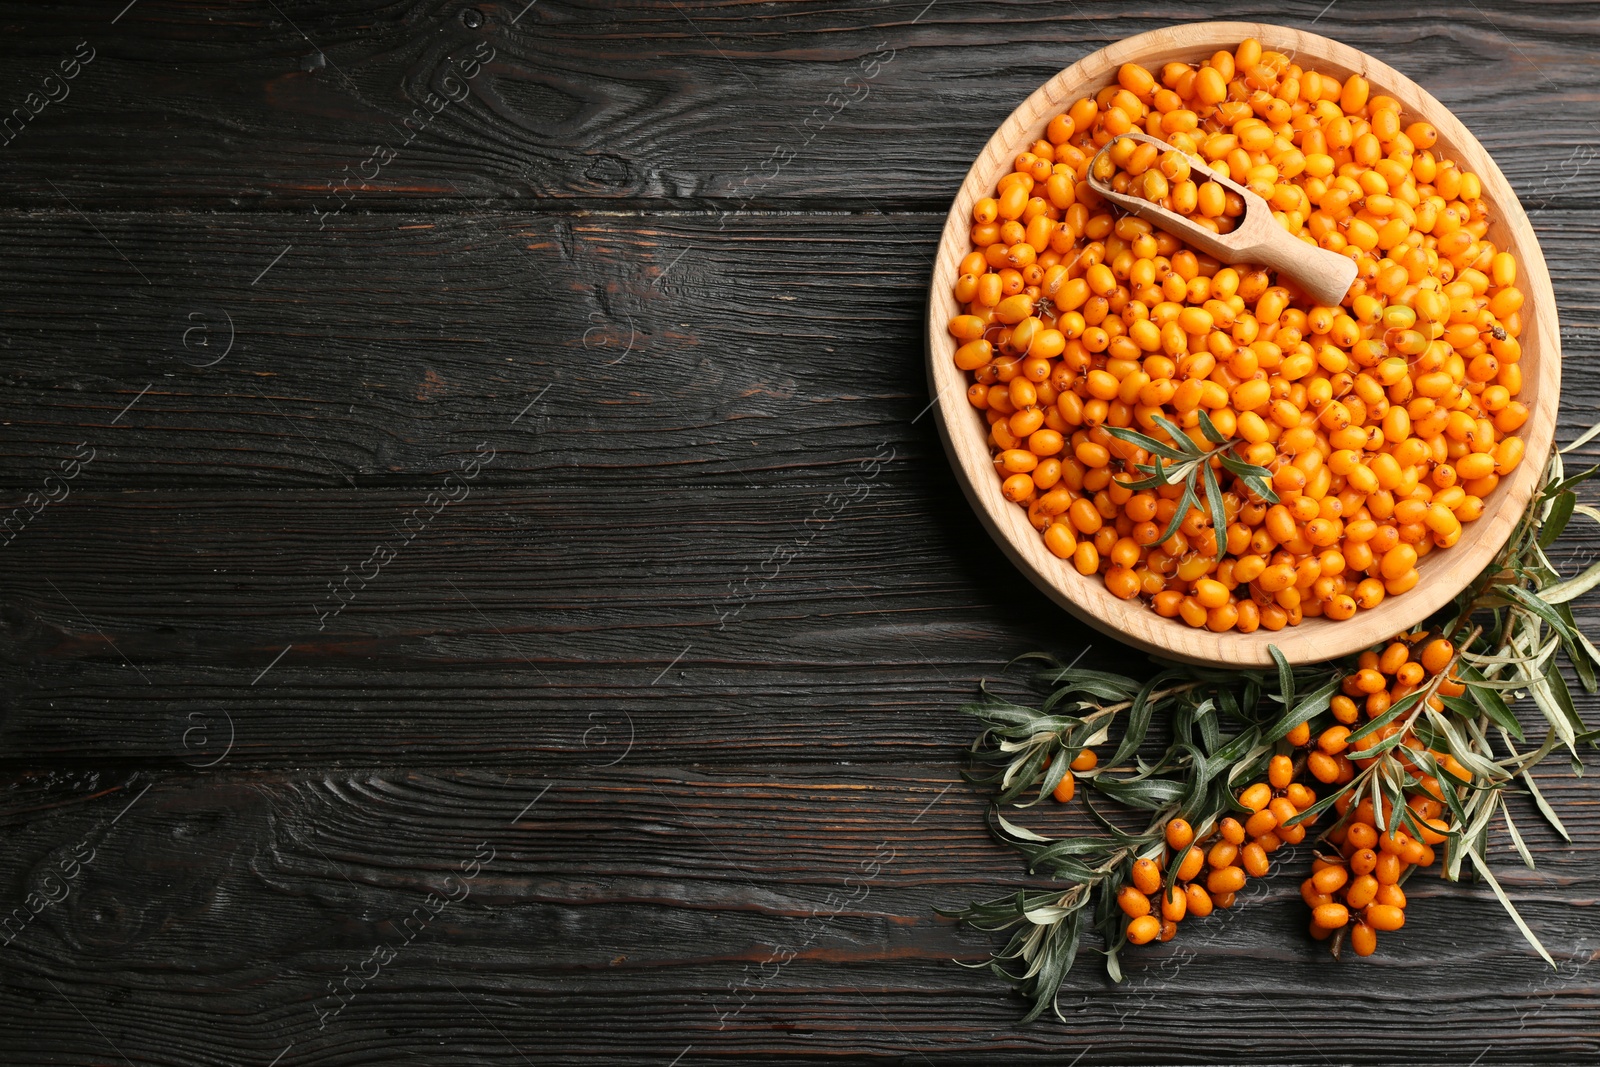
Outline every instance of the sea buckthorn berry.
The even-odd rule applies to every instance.
[[[1380,886],[1375,877],[1369,873],[1358,875],[1350,881],[1345,891],[1345,901],[1352,908],[1361,909],[1374,900]]]
[[[1349,876],[1347,871],[1344,867],[1336,865],[1330,865],[1312,875],[1313,885],[1319,893],[1330,894],[1334,893],[1345,885]]]
[[[1117,901],[1118,905],[1125,914],[1133,918],[1150,914],[1151,908],[1149,897],[1133,885],[1124,885],[1118,894]]]
[[[1161,931],[1161,920],[1149,914],[1145,914],[1131,919],[1127,928],[1127,937],[1130,943],[1137,945],[1147,944],[1158,937]]]
[[[1052,795],[1058,802],[1066,803],[1072,800],[1075,793],[1075,777],[1069,772],[1061,780],[1053,790]]]
[[[1196,917],[1206,917],[1212,913],[1214,904],[1210,895],[1204,887],[1196,883],[1190,883],[1184,887],[1188,915]]]
[[[1093,749],[1084,748],[1077,755],[1070,764],[1072,771],[1084,772],[1094,769],[1098,763],[1098,757]]]
[[[1177,878],[1181,881],[1190,881],[1197,877],[1204,867],[1207,851],[1196,844],[1184,854],[1177,871]]]
[[[1363,910],[1363,921],[1376,931],[1394,931],[1402,928],[1405,921],[1404,910],[1398,907],[1373,903],[1366,906]]]
[[[1423,649],[1419,659],[1428,674],[1437,674],[1445,670],[1453,659],[1455,652],[1453,644],[1446,639],[1438,638],[1428,643]]]
[[[1269,810],[1264,808],[1251,815],[1245,825],[1246,834],[1250,837],[1258,839],[1264,835],[1274,831],[1278,826],[1278,818]]]
[[[1392,906],[1403,909],[1406,905],[1407,899],[1403,890],[1399,885],[1380,885],[1375,892],[1374,902],[1380,905]]]
[[[1193,830],[1188,822],[1180,818],[1175,818],[1168,821],[1165,828],[1165,838],[1169,847],[1175,850],[1179,850],[1189,845],[1194,839]]]
[[[1357,923],[1351,928],[1350,939],[1351,948],[1358,957],[1366,957],[1371,955],[1375,952],[1377,944],[1376,932],[1373,927],[1363,921]]]
[[[1271,787],[1276,790],[1286,789],[1292,779],[1294,771],[1292,760],[1286,755],[1274,755],[1269,763],[1268,779]]]
[[[1339,903],[1331,902],[1317,906],[1312,913],[1313,921],[1318,925],[1328,929],[1337,929],[1347,925],[1349,918],[1348,910],[1345,905]]]
[[[1132,867],[1131,877],[1134,887],[1140,892],[1148,896],[1156,895],[1162,882],[1162,874],[1160,868],[1153,860],[1146,858],[1137,859]]]
[[[1272,799],[1271,788],[1268,784],[1263,782],[1248,787],[1240,793],[1238,800],[1241,805],[1252,812],[1256,812],[1268,806]]]
[[[1235,893],[1245,885],[1247,878],[1244,870],[1237,866],[1228,866],[1212,870],[1206,878],[1206,889],[1215,897],[1219,895]]]
[[[1188,900],[1186,889],[1177,885],[1172,885],[1161,896],[1161,910],[1163,919],[1172,922],[1182,921],[1186,916],[1188,909]]]

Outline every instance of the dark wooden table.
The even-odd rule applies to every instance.
[[[961,499],[926,411],[920,323],[935,234],[968,163],[1009,109],[1059,68],[1119,37],[1186,19],[1228,16],[1313,26],[1398,66],[1456,109],[1496,156],[1533,212],[1557,286],[1566,351],[1563,440],[1597,418],[1600,6],[1475,2],[1420,11],[1355,0],[1257,4],[585,2],[108,2],[0,7],[0,228],[0,468],[12,514],[1,534],[0,1060],[7,1064],[325,1065],[802,1062],[1508,1062],[1600,1056],[1600,821],[1595,788],[1552,760],[1543,778],[1577,842],[1566,848],[1526,810],[1537,873],[1499,860],[1501,877],[1560,965],[1542,965],[1483,886],[1420,882],[1407,928],[1370,961],[1333,964],[1304,935],[1297,860],[1237,910],[1129,957],[1120,987],[1086,954],[1060,999],[1066,1021],[1017,1026],[1022,1004],[973,963],[999,943],[932,912],[1034,883],[985,833],[982,799],[958,780],[966,700],[1013,655],[1041,647],[1138,670],[1136,656],[1077,627],[1008,567]],[[1569,567],[1600,552],[1600,537],[1575,523],[1558,556]]]

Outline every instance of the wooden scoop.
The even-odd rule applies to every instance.
[[[1088,183],[1103,198],[1145,219],[1193,247],[1227,264],[1254,263],[1288,276],[1321,306],[1337,307],[1343,301],[1358,270],[1351,258],[1306,242],[1284,230],[1273,217],[1270,205],[1259,195],[1210,169],[1185,152],[1193,172],[1240,195],[1246,207],[1233,232],[1220,235],[1150,201],[1116,191],[1095,177],[1095,166],[1101,156],[1122,137],[1150,143],[1164,150],[1175,150],[1170,144],[1142,132],[1129,132],[1109,141],[1090,161]]]

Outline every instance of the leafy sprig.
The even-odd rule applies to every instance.
[[[1200,482],[1203,478],[1204,498],[1217,537],[1216,558],[1220,561],[1225,554],[1227,518],[1216,470],[1218,466],[1235,476],[1255,496],[1274,505],[1279,501],[1270,484],[1272,473],[1268,468],[1247,462],[1234,451],[1242,441],[1223,435],[1204,409],[1197,413],[1202,434],[1214,448],[1204,449],[1189,435],[1161,416],[1154,416],[1153,421],[1173,441],[1170,445],[1138,431],[1121,427],[1106,427],[1112,436],[1143,449],[1152,459],[1152,463],[1135,465],[1145,478],[1123,483],[1130,490],[1157,489],[1171,485],[1182,485],[1183,491],[1169,525],[1155,543],[1164,543],[1173,536],[1190,510],[1200,506]]]
[[[1229,670],[1162,662],[1156,676],[1144,682],[1117,673],[1068,667],[1041,653],[1017,661],[1043,664],[1028,680],[1043,695],[1037,709],[982,691],[982,699],[961,709],[983,725],[971,748],[970,780],[993,791],[992,833],[1025,857],[1029,873],[1046,875],[1066,885],[1003,896],[948,913],[984,930],[1013,930],[1007,945],[986,964],[1031,1000],[1028,1022],[1052,1005],[1081,948],[1085,925],[1098,930],[1109,975],[1119,981],[1125,922],[1114,900],[1138,858],[1161,859],[1166,821],[1184,817],[1202,840],[1225,815],[1243,813],[1235,798],[1237,786],[1261,777],[1272,755],[1292,751],[1284,739],[1295,726],[1322,718],[1354,660],[1294,670],[1273,646],[1274,670]],[[1348,794],[1353,802],[1370,795],[1376,820],[1387,829],[1422,834],[1405,796],[1428,774],[1439,780],[1446,807],[1445,877],[1458,880],[1464,864],[1490,888],[1529,943],[1548,961],[1550,957],[1495,878],[1486,861],[1490,828],[1498,816],[1517,855],[1531,869],[1535,862],[1508,809],[1505,795],[1521,787],[1555,833],[1571,838],[1536,783],[1532,768],[1563,746],[1580,774],[1579,744],[1600,745],[1600,730],[1586,730],[1559,667],[1564,658],[1585,690],[1595,692],[1600,653],[1575,624],[1569,603],[1600,584],[1600,563],[1564,580],[1545,552],[1575,515],[1600,520],[1600,510],[1578,502],[1573,490],[1600,468],[1566,476],[1559,452],[1550,458],[1544,485],[1493,564],[1432,620],[1429,630],[1450,639],[1459,649],[1455,672],[1465,689],[1459,697],[1437,693],[1447,671],[1350,733],[1348,755],[1373,762],[1296,817],[1297,823],[1317,818]],[[1083,748],[1107,743],[1115,735],[1116,751],[1093,770],[1079,773],[1095,832],[1053,840],[1003,817],[1001,806],[1029,807],[1053,791]],[[1167,422],[1175,448],[1133,431],[1111,431],[1152,454],[1149,479],[1184,478],[1184,515],[1198,471],[1209,473],[1218,450],[1204,450]],[[1545,737],[1531,750],[1511,705],[1525,692],[1549,725]],[[1096,793],[1146,816],[1132,826],[1120,826],[1093,803]],[[1142,755],[1157,720],[1171,725],[1164,750],[1153,758]],[[1425,744],[1402,760],[1395,750],[1408,729]],[[1220,436],[1203,416],[1202,431],[1214,445],[1232,445]],[[1446,752],[1467,775],[1455,776],[1433,754]],[[1391,722],[1403,727],[1382,741],[1369,740]],[[1166,865],[1169,887],[1184,857],[1180,853]],[[1600,433],[1599,426],[1563,451],[1574,449]]]

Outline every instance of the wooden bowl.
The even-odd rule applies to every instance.
[[[940,433],[964,491],[986,527],[1013,562],[1050,597],[1074,615],[1119,640],[1161,656],[1196,663],[1258,668],[1272,663],[1268,645],[1275,643],[1291,663],[1312,663],[1354,653],[1412,627],[1446,604],[1486,567],[1501,548],[1538,487],[1553,437],[1558,399],[1560,353],[1555,300],[1544,259],[1528,219],[1503,174],[1472,134],[1438,101],[1402,74],[1364,53],[1321,36],[1269,24],[1211,21],[1152,31],[1095,52],[1055,76],[1023,102],[997,130],[971,168],[949,212],[932,277],[926,325],[930,394],[938,400]],[[1120,65],[1134,61],[1155,72],[1167,61],[1202,61],[1221,49],[1233,50],[1247,36],[1261,40],[1264,49],[1287,53],[1303,66],[1342,78],[1358,72],[1370,81],[1373,95],[1386,94],[1401,101],[1405,121],[1426,120],[1438,128],[1438,151],[1479,175],[1492,211],[1488,238],[1517,258],[1519,285],[1526,295],[1522,339],[1523,400],[1532,414],[1520,432],[1526,443],[1526,460],[1485,500],[1485,510],[1453,548],[1432,552],[1419,565],[1422,578],[1415,588],[1341,623],[1314,617],[1277,632],[1214,633],[1158,616],[1141,600],[1122,601],[1107,592],[1100,576],[1086,577],[1048,551],[1022,508],[1004,500],[986,441],[986,422],[964,399],[968,378],[952,361],[957,344],[946,329],[959,309],[952,293],[960,259],[971,250],[969,233],[974,201],[989,194],[1019,152],[1043,136],[1046,123],[1078,99],[1114,82]]]

